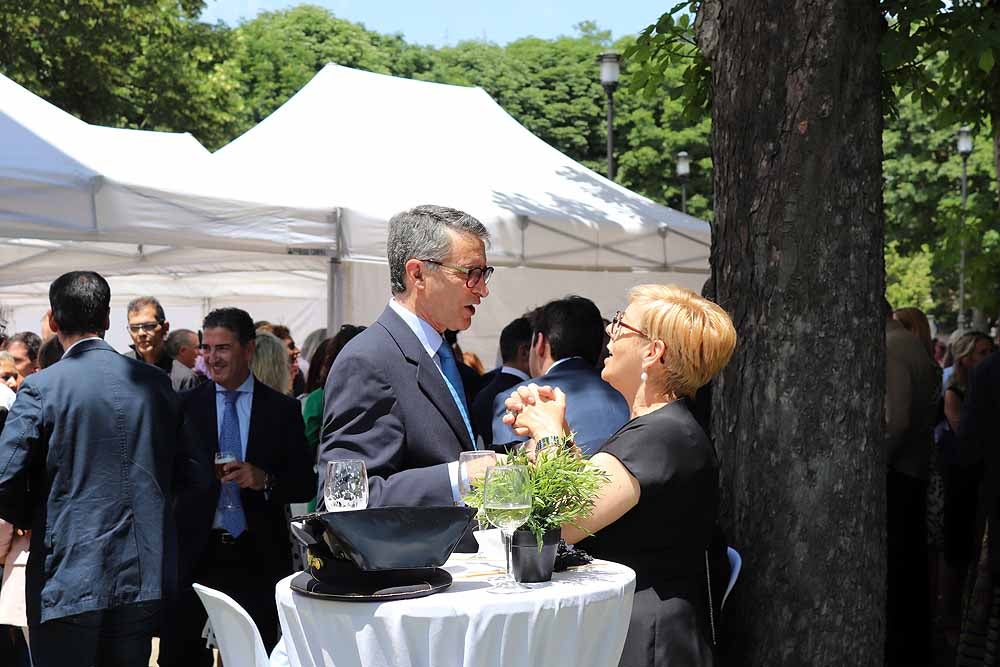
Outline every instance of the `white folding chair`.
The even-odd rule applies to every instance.
[[[270,661],[255,623],[246,611],[234,600],[223,592],[194,583],[193,587],[207,611],[223,662],[226,667],[270,667]]]
[[[738,551],[731,547],[727,547],[727,556],[730,564],[731,572],[720,607],[720,611],[724,607],[725,603],[739,576],[742,566],[742,560]]]

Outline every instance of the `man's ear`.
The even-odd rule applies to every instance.
[[[170,325],[169,321],[165,320],[161,323],[162,332],[165,337],[169,332]]]
[[[414,288],[423,289],[425,279],[423,273],[423,262],[415,258],[411,258],[404,264],[405,274],[410,278],[409,282]]]
[[[549,348],[549,343],[544,333],[540,332],[535,332],[533,339],[533,346],[539,358],[544,358]]]
[[[48,322],[48,327],[54,334],[59,332],[59,328],[54,316],[51,308],[46,315]]]

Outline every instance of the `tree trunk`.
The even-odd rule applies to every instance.
[[[736,625],[734,664],[757,666],[881,665],[883,661],[886,552],[885,537],[885,463],[882,420],[884,385],[884,238],[881,189],[880,20],[877,3],[866,0],[706,0],[698,23],[699,39],[712,67],[714,184],[717,206],[711,260],[716,297],[732,316],[740,338],[735,355],[715,384],[712,429],[721,461],[722,521],[731,542],[744,556],[743,576],[725,616],[731,632]]]

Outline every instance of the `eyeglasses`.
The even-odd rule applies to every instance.
[[[162,325],[160,322],[146,322],[142,323],[128,324],[129,331],[133,333],[146,332],[152,332]]]
[[[433,264],[462,273],[466,276],[466,288],[473,289],[481,282],[488,283],[495,270],[492,266],[468,268],[447,264],[435,260],[425,259],[421,261]]]
[[[617,311],[610,325],[610,333],[611,337],[616,339],[619,335],[622,328],[624,328],[646,338],[649,338],[648,334],[628,324],[623,321],[624,313],[621,311]]]

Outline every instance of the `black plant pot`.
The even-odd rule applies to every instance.
[[[513,533],[511,549],[511,567],[513,576],[516,581],[526,583],[543,582],[551,580],[561,532],[560,528],[553,528],[543,534],[542,548],[539,550],[535,534],[526,530],[518,530]]]

